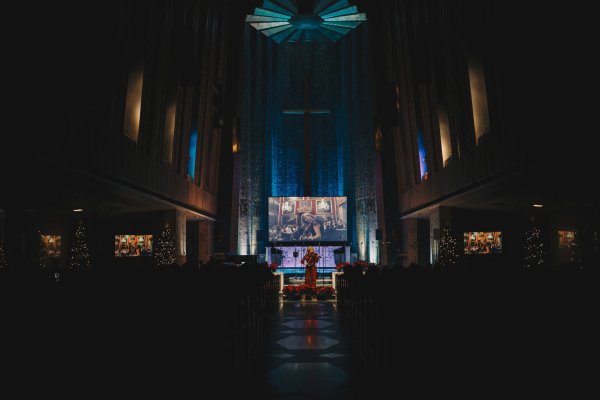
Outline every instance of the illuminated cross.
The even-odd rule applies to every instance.
[[[301,109],[288,109],[284,110],[284,114],[293,115],[304,115],[304,192],[304,196],[311,196],[311,154],[310,131],[310,115],[312,114],[316,115],[323,114],[330,114],[330,109],[321,109],[311,108],[309,105],[309,79],[307,75],[304,84],[304,107]]]

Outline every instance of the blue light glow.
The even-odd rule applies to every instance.
[[[336,41],[340,39],[343,35],[337,32],[329,31],[324,29],[320,29],[319,32],[330,40],[332,41]]]
[[[268,16],[252,15],[248,15],[246,18],[246,22],[286,22],[290,19],[288,18],[279,18]]]
[[[308,15],[302,14],[294,16],[292,19],[288,20],[295,28],[300,29],[306,30],[311,29],[318,29],[320,25],[323,21],[318,15],[312,14]]]
[[[350,7],[350,5],[347,0],[341,0],[329,6],[320,12],[319,13],[324,15],[340,10],[340,9]]]
[[[328,21],[323,24],[326,25],[333,26],[337,26],[349,28],[354,28],[358,26],[362,22],[358,21],[338,21],[330,22]]]
[[[193,179],[195,178],[195,172],[197,148],[198,135],[197,131],[193,131],[190,136],[189,154],[188,161],[187,172],[189,176]]]
[[[251,23],[252,26],[258,30],[260,30],[272,28],[286,25],[290,25],[289,24],[288,22],[263,22],[259,23]]]
[[[272,38],[276,43],[293,42],[335,42],[367,20],[365,13],[359,13],[357,6],[350,6],[347,0],[319,0],[314,2],[313,12],[298,14],[298,9],[294,0],[264,0],[262,7],[255,8],[254,15],[247,15],[246,22],[267,36]]]
[[[426,159],[427,155],[425,143],[423,133],[418,129],[417,136],[417,140],[419,157],[420,173],[422,178],[429,172],[427,163]]]
[[[289,19],[292,17],[291,16],[279,13],[269,10],[261,8],[255,8],[255,13],[253,14],[260,16],[267,16],[284,19]]]
[[[358,10],[356,6],[352,6],[332,13],[326,14],[320,14],[321,17],[325,19],[338,16],[358,13]]]
[[[327,7],[336,0],[320,0],[318,1],[317,1],[314,7],[314,12],[319,14],[322,13],[323,9]]]
[[[293,16],[295,13],[294,9],[289,10],[269,0],[264,0],[263,7],[264,8],[272,10],[276,12],[277,12],[291,16]]]
[[[328,22],[335,21],[367,21],[366,14],[362,13],[358,13],[360,14],[347,15],[328,18],[324,18],[324,20]]]
[[[284,30],[278,33],[269,35],[275,42],[280,43],[287,38],[294,32],[293,28],[290,30]]]
[[[264,34],[268,36],[274,35],[292,28],[291,25],[288,24],[288,25],[270,28],[263,31]]]
[[[322,27],[329,30],[333,31],[340,34],[344,35],[350,32],[351,30],[351,28],[349,28],[339,27],[327,24],[323,24]]]
[[[291,11],[296,14],[298,11],[295,0],[277,0],[277,2],[284,6],[287,9]]]

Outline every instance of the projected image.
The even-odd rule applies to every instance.
[[[498,254],[502,253],[502,232],[464,232],[464,248],[465,254]]]
[[[115,257],[147,257],[152,256],[153,235],[115,235]]]
[[[339,242],[347,240],[347,197],[270,197],[268,201],[269,217],[269,242],[301,242],[305,241],[322,242]]]
[[[45,252],[45,256],[49,258],[59,258],[61,255],[61,235],[41,235],[42,250]]]
[[[575,232],[571,230],[560,230],[558,231],[559,239],[559,248],[569,248],[574,240],[575,238]]]

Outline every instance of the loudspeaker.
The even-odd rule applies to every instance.
[[[382,240],[382,229],[376,229],[376,240]]]
[[[282,254],[283,252],[283,251],[276,248],[277,247],[272,246],[271,249],[271,254]]]
[[[298,251],[294,251],[293,253],[293,257],[296,258],[297,258],[299,254]]]

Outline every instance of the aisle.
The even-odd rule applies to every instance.
[[[268,399],[351,399],[349,363],[346,344],[341,331],[335,301],[307,302],[291,302],[285,301],[280,304],[280,309],[274,322],[274,329],[265,379],[267,388],[264,394]]]

